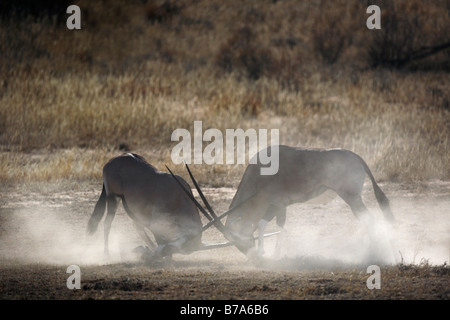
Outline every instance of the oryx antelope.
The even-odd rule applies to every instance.
[[[174,252],[189,253],[202,246],[201,239],[202,225],[197,208],[177,184],[176,180],[168,173],[159,171],[139,155],[127,153],[110,160],[103,168],[103,186],[102,191],[88,224],[87,230],[90,235],[95,232],[99,223],[103,216],[107,204],[107,213],[104,223],[104,251],[108,254],[108,240],[111,224],[114,218],[119,199],[121,199],[126,212],[134,222],[136,229],[149,248],[156,251],[158,256],[169,256]],[[146,233],[145,228],[149,229],[153,234],[157,243],[157,248]],[[190,187],[181,177],[177,177],[187,190],[191,192]]]
[[[246,169],[230,207],[234,207],[241,203],[251,200],[252,206],[241,206],[242,210],[227,217],[226,226],[233,232],[244,236],[254,232],[259,226],[261,235],[264,231],[264,227],[266,223],[276,217],[278,226],[283,228],[286,220],[286,207],[291,204],[305,202],[321,195],[328,190],[332,190],[348,204],[356,217],[361,220],[364,216],[370,219],[370,214],[363,202],[361,196],[363,186],[366,175],[370,178],[376,198],[387,221],[394,222],[394,217],[391,211],[388,199],[377,184],[366,162],[358,155],[348,150],[340,149],[312,149],[296,148],[285,146],[278,146],[279,162],[279,171],[274,175],[260,175],[261,164],[258,160],[256,164],[250,164]],[[262,237],[259,237],[260,254],[263,252]],[[272,152],[276,152],[276,148],[270,148]]]
[[[232,235],[241,239],[248,239],[244,247],[248,249],[254,247],[253,234],[260,225],[261,220],[270,221],[273,217],[277,217],[278,223],[282,228],[285,222],[286,208],[289,204],[305,202],[322,194],[328,190],[332,190],[348,204],[355,215],[360,220],[370,215],[361,199],[362,187],[367,174],[372,182],[376,198],[386,218],[390,221],[394,220],[389,205],[389,201],[377,184],[369,168],[363,159],[353,152],[342,149],[307,149],[284,146],[277,146],[277,148],[269,147],[271,152],[278,152],[279,166],[278,172],[273,175],[260,175],[262,163],[249,164],[245,171],[229,209],[222,217],[227,215],[226,227]],[[261,236],[259,242],[262,246]]]

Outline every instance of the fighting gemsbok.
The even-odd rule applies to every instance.
[[[260,175],[262,165],[259,160],[254,164],[249,164],[245,171],[236,193],[231,203],[230,208],[224,215],[228,216],[225,226],[232,236],[247,240],[241,241],[241,246],[247,249],[254,247],[253,234],[260,225],[261,220],[270,221],[273,217],[277,217],[278,223],[283,228],[286,214],[286,207],[291,204],[304,202],[319,196],[328,190],[332,190],[348,204],[357,218],[366,222],[370,229],[370,222],[371,216],[361,198],[362,189],[366,175],[370,178],[376,198],[387,220],[394,221],[388,199],[378,185],[365,161],[358,155],[350,151],[342,149],[307,149],[284,146],[279,146],[275,148],[269,147],[271,152],[278,152],[279,166],[278,172],[273,175]],[[260,236],[260,246],[263,243]],[[259,158],[259,153],[254,156]],[[267,154],[267,150],[263,151]]]
[[[127,213],[133,219],[138,232],[148,246],[158,257],[169,256],[173,253],[190,253],[194,251],[233,245],[245,254],[255,246],[254,233],[262,221],[269,221],[276,216],[278,224],[283,228],[286,214],[286,207],[291,204],[304,202],[319,196],[328,190],[332,190],[348,204],[356,217],[367,222],[370,230],[371,217],[360,197],[366,175],[370,177],[376,198],[386,218],[390,221],[394,220],[387,197],[379,187],[365,161],[359,156],[351,151],[340,149],[306,149],[283,146],[270,147],[270,153],[278,152],[279,170],[275,175],[261,175],[261,161],[252,161],[246,169],[229,209],[224,213],[218,216],[211,207],[187,165],[185,165],[195,186],[207,209],[206,211],[194,197],[187,182],[172,173],[168,167],[170,174],[159,171],[138,155],[128,153],[110,160],[103,169],[103,190],[88,224],[88,233],[94,233],[107,205],[107,215],[105,219],[104,232],[105,252],[108,253],[108,238],[111,225],[117,206],[117,202],[120,198]],[[204,245],[201,241],[201,233],[213,225],[221,232],[229,242],[210,245]],[[158,247],[154,245],[145,231],[147,227],[155,237]],[[202,226],[197,208],[202,212],[209,222]],[[260,229],[259,242],[262,247],[262,231]],[[220,220],[227,217],[225,225]],[[254,156],[259,157],[259,153]]]
[[[201,235],[202,225],[197,208],[180,188],[170,174],[159,171],[151,165],[142,157],[136,154],[127,153],[110,160],[103,168],[103,186],[101,194],[88,224],[87,230],[90,235],[95,232],[99,223],[103,216],[107,204],[107,213],[104,223],[104,250],[107,255],[109,251],[108,240],[111,225],[117,208],[118,200],[121,199],[125,210],[134,222],[137,231],[149,248],[156,251],[159,256],[166,256],[176,252],[189,253],[201,246]],[[157,248],[146,233],[145,228],[151,230],[157,243]],[[189,185],[180,177],[180,181],[190,190]]]
[[[137,231],[148,247],[152,255],[158,257],[170,256],[174,253],[183,253],[187,254],[197,250],[204,250],[233,245],[243,252],[247,249],[241,245],[239,236],[233,236],[213,213],[209,214],[200,206],[193,196],[189,184],[179,176],[159,171],[145,160],[141,155],[127,153],[110,160],[103,168],[103,188],[87,226],[87,234],[94,234],[107,206],[107,213],[104,223],[104,252],[109,255],[108,238],[119,200],[121,200],[125,210],[134,223]],[[216,226],[230,242],[206,245],[201,242],[201,233],[212,225]],[[210,222],[203,226],[202,225],[197,206]],[[146,229],[150,230],[154,236],[157,246],[152,241],[146,232]]]

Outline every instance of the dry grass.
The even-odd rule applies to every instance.
[[[366,47],[374,41],[365,26],[365,6],[358,2],[335,1],[333,5],[293,1],[273,2],[249,1],[244,4],[222,5],[220,1],[181,1],[174,3],[155,1],[143,4],[114,1],[109,7],[80,0],[76,2],[83,10],[81,31],[69,31],[55,19],[27,18],[21,22],[3,17],[0,26],[0,180],[5,183],[65,179],[99,179],[102,165],[111,157],[125,150],[141,153],[159,168],[170,165],[171,133],[177,128],[186,128],[192,132],[194,120],[203,120],[203,128],[270,128],[280,129],[280,143],[309,147],[339,147],[351,149],[365,158],[379,180],[403,180],[449,179],[449,73],[435,70],[448,65],[448,51],[424,60],[420,71],[371,69]],[[445,2],[416,2],[424,6],[404,5],[406,17],[420,16],[416,22],[427,25],[412,43],[427,45],[447,40],[448,20],[443,18]],[[194,167],[201,182],[217,186],[235,184],[245,166],[203,165]],[[326,22],[339,24],[338,34],[327,32]]]

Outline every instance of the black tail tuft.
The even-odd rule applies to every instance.
[[[376,182],[368,166],[362,158],[360,158],[361,163],[370,179],[371,179],[374,190],[375,196],[383,213],[385,217],[389,222],[393,223],[395,222],[395,218],[392,213],[388,199],[384,193],[380,188]]]
[[[100,196],[97,202],[93,212],[88,223],[87,230],[87,234],[92,235],[96,230],[98,225],[104,214],[106,206],[106,192],[104,184],[103,183],[102,191]]]
[[[375,196],[385,217],[389,222],[393,223],[395,222],[395,218],[392,213],[388,199],[384,193],[379,187],[373,180],[373,185]]]

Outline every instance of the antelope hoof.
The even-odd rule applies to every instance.
[[[140,258],[145,261],[153,260],[155,253],[147,247],[141,246],[139,246],[132,250],[133,253],[140,255]]]
[[[142,254],[148,251],[150,251],[147,247],[141,246],[139,246],[135,248],[132,251],[133,253]]]
[[[253,247],[254,248],[250,248],[246,256],[251,261],[255,262],[259,261],[263,258],[261,254],[260,255],[260,250],[257,249]]]
[[[262,248],[258,248],[257,253],[257,255],[261,257],[265,254],[265,250]]]

